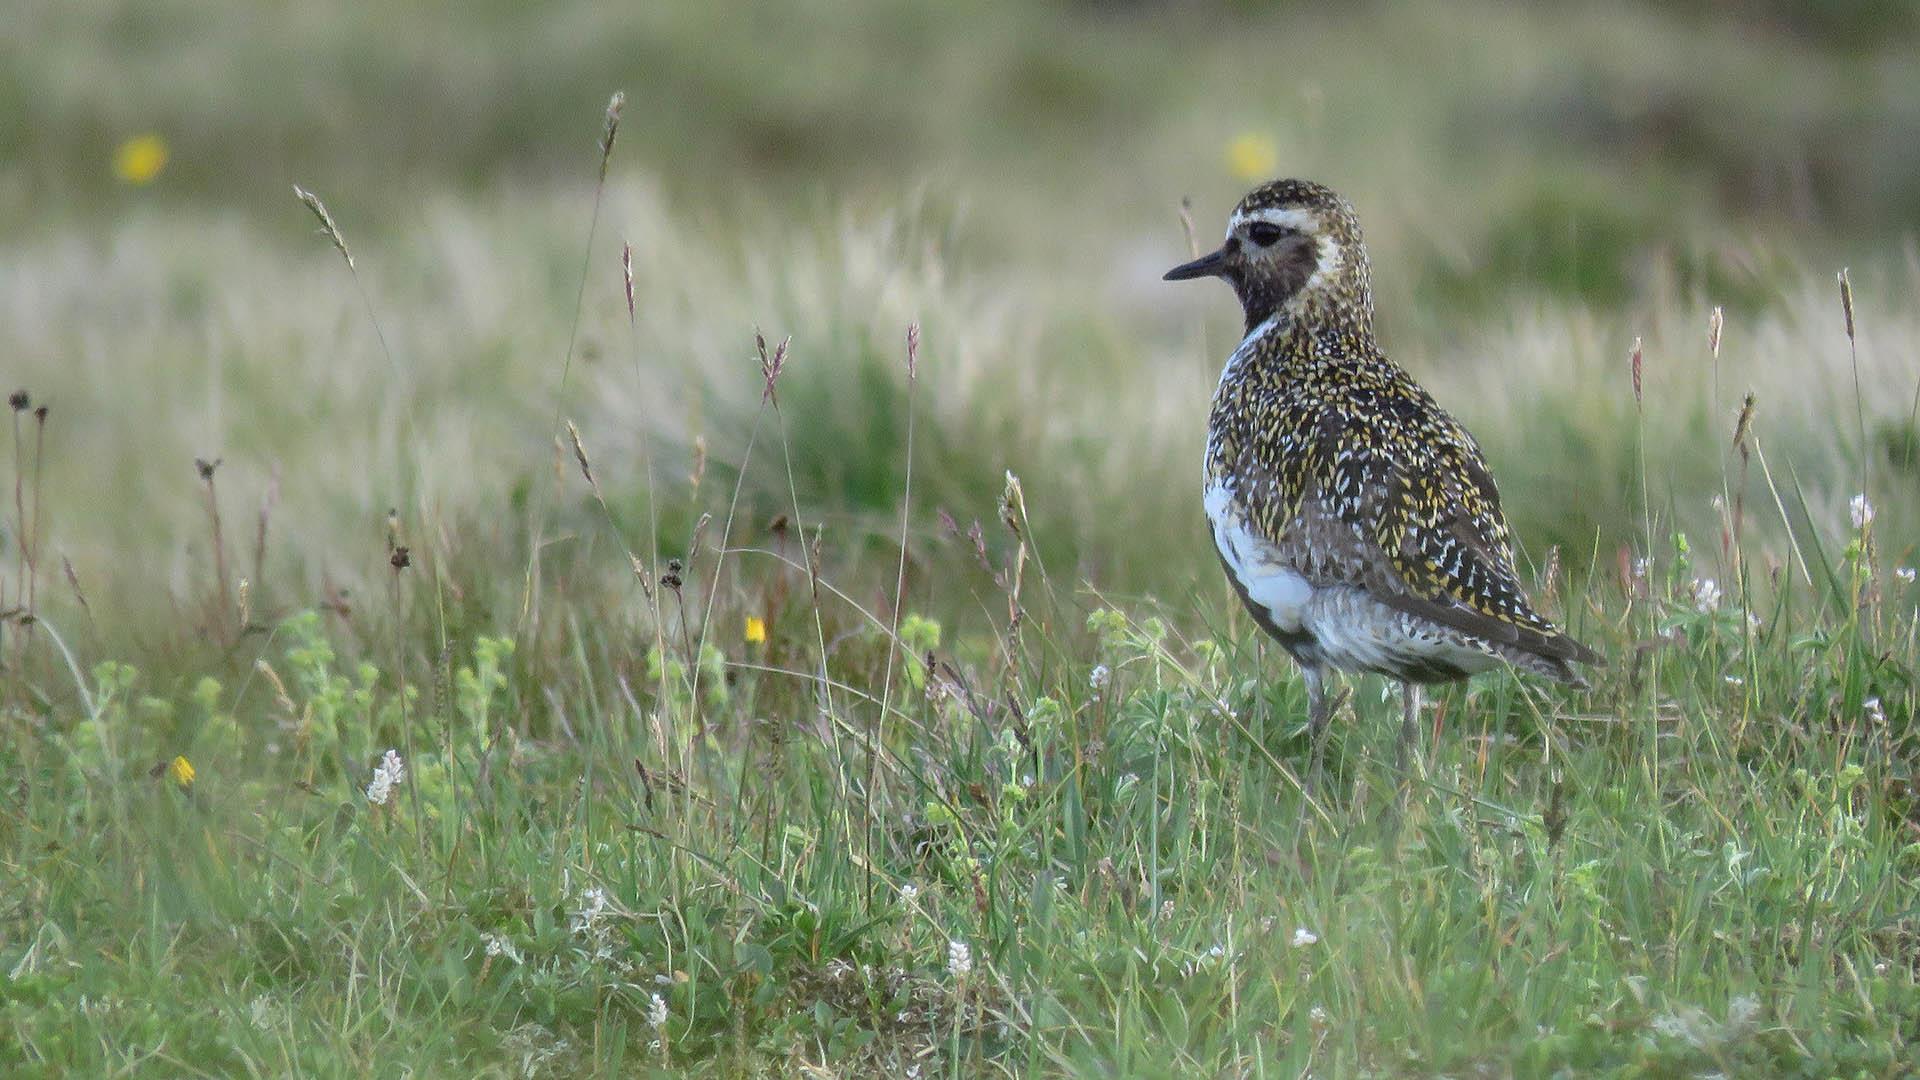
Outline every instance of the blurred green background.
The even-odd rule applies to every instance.
[[[674,538],[732,482],[760,395],[752,331],[795,338],[783,404],[800,497],[843,540],[896,529],[907,393],[899,345],[907,321],[924,322],[915,532],[923,551],[943,543],[932,509],[989,522],[1005,470],[1022,475],[1047,554],[1108,588],[1215,587],[1193,490],[1207,397],[1238,322],[1223,288],[1162,285],[1158,272],[1187,256],[1180,200],[1207,244],[1242,191],[1273,174],[1317,177],[1351,197],[1369,233],[1385,344],[1482,437],[1532,559],[1557,542],[1598,567],[1640,532],[1639,431],[1656,515],[1711,535],[1725,520],[1709,501],[1738,479],[1729,441],[1742,393],[1757,391],[1760,422],[1795,527],[1839,536],[1860,477],[1881,507],[1883,548],[1895,560],[1911,549],[1916,257],[1911,224],[1920,213],[1920,8],[1891,0],[1806,4],[1759,0],[1665,4],[1247,3],[338,4],[30,3],[15,7],[0,52],[0,345],[8,379],[50,404],[47,540],[98,594],[153,611],[205,575],[205,510],[192,458],[223,458],[222,495],[243,522],[270,503],[274,601],[300,606],[341,582],[377,582],[388,506],[456,559],[515,565],[535,524],[556,412],[578,420],[623,528],[641,527],[642,437],[677,499],[703,442],[715,472],[662,526]],[[297,182],[324,196],[353,246],[389,359],[351,282],[290,193]],[[614,89],[628,95],[598,230],[587,248],[603,106]],[[747,463],[748,533],[789,501],[778,458]],[[1845,265],[1859,293],[1861,416],[1833,279]],[[631,241],[640,291],[637,332],[629,332],[616,259]],[[1625,365],[1633,340],[1645,339],[1649,398],[1638,415]],[[583,257],[589,270],[574,364],[562,381]],[[569,483],[561,510],[584,535],[598,514]],[[1727,343],[1716,365],[1706,348],[1708,311],[1725,306]],[[1774,507],[1755,477],[1747,502]]]

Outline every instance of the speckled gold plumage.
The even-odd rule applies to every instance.
[[[1168,273],[1171,279],[1220,275],[1233,285],[1245,308],[1247,335],[1226,366],[1211,407],[1205,465],[1209,510],[1228,575],[1251,610],[1299,661],[1318,703],[1320,679],[1329,669],[1378,671],[1409,683],[1408,726],[1412,726],[1413,684],[1463,677],[1484,666],[1474,655],[1497,659],[1562,682],[1583,683],[1574,665],[1598,658],[1533,609],[1519,581],[1497,487],[1475,440],[1406,371],[1385,357],[1374,337],[1370,268],[1357,219],[1347,201],[1320,184],[1288,179],[1257,188],[1236,206],[1222,250]],[[1263,588],[1284,594],[1286,615],[1256,594]],[[1342,645],[1357,634],[1364,647]]]

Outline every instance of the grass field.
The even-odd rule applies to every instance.
[[[1914,724],[1920,624],[1914,148],[1920,29],[1899,5],[1385,6],[1064,5],[969,11],[902,0],[751,8],[475,5],[461,17],[316,6],[248,14],[193,2],[30,7],[0,47],[0,382],[18,388],[0,482],[0,1071],[9,1075],[528,1076],[1913,1076],[1920,1034],[1920,785]],[[1435,693],[1412,774],[1390,762],[1399,704],[1378,679],[1354,680],[1318,798],[1304,798],[1304,688],[1225,589],[1199,520],[1197,473],[1206,402],[1237,329],[1227,292],[1157,282],[1189,249],[1179,200],[1206,244],[1239,191],[1271,172],[1317,175],[1352,195],[1369,230],[1387,347],[1476,432],[1501,483],[1537,599],[1609,660],[1582,694],[1499,674]],[[616,87],[629,94],[609,155],[601,107]],[[293,197],[296,182],[326,200],[334,234]]]

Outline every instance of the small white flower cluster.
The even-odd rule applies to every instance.
[[[395,749],[389,749],[384,754],[380,764],[376,768],[365,793],[368,800],[375,805],[386,805],[391,795],[392,789],[402,783],[406,776],[405,764]]]
[[[592,935],[610,907],[604,890],[598,887],[589,887],[580,894],[579,902],[570,919],[569,932],[577,936]]]
[[[1911,585],[1915,583],[1916,579],[1916,570],[1912,567],[1899,567],[1894,572],[1895,577],[1902,585]]]
[[[1692,597],[1694,605],[1700,612],[1709,614],[1717,610],[1723,593],[1714,579],[1695,579],[1692,586]]]
[[[1304,926],[1296,927],[1290,942],[1295,949],[1302,948],[1316,944],[1320,939],[1316,933]]]
[[[972,952],[968,943],[958,940],[950,940],[948,952],[948,972],[957,979],[964,978],[971,973],[973,966]]]
[[[910,883],[900,885],[898,892],[901,901],[906,904],[912,905],[918,897],[920,891],[917,885]]]
[[[1099,692],[1106,690],[1111,682],[1111,670],[1106,664],[1100,664],[1093,668],[1089,677],[1090,686],[1094,691]]]
[[[1875,696],[1865,699],[1863,707],[1867,717],[1876,727],[1885,727],[1887,720],[1880,697]]]
[[[652,993],[648,1014],[648,1023],[657,1030],[664,1027],[668,1022],[670,1014],[666,1000],[658,993]]]
[[[1201,970],[1219,965],[1230,957],[1229,951],[1224,944],[1216,943],[1195,958],[1182,963],[1180,969],[1182,974],[1190,977]]]
[[[1873,522],[1875,515],[1875,509],[1863,492],[1852,497],[1849,502],[1849,518],[1853,528],[1857,531],[1865,530]]]
[[[517,964],[524,962],[521,955],[511,941],[500,934],[485,934],[485,956],[490,959],[504,957]]]

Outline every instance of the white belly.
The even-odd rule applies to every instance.
[[[1250,602],[1263,608],[1276,627],[1288,634],[1303,631],[1316,590],[1304,577],[1280,561],[1271,543],[1248,528],[1227,490],[1220,485],[1209,485],[1205,490],[1203,504],[1212,529],[1216,545],[1229,571],[1244,589]]]
[[[1302,665],[1317,667],[1323,664],[1347,672],[1372,671],[1390,675],[1416,672],[1438,665],[1470,674],[1497,666],[1498,659],[1459,633],[1380,603],[1355,584],[1315,584],[1285,563],[1272,543],[1249,528],[1224,486],[1208,485],[1203,504],[1221,557],[1247,598],[1284,635],[1304,635],[1305,640],[1288,646]]]

